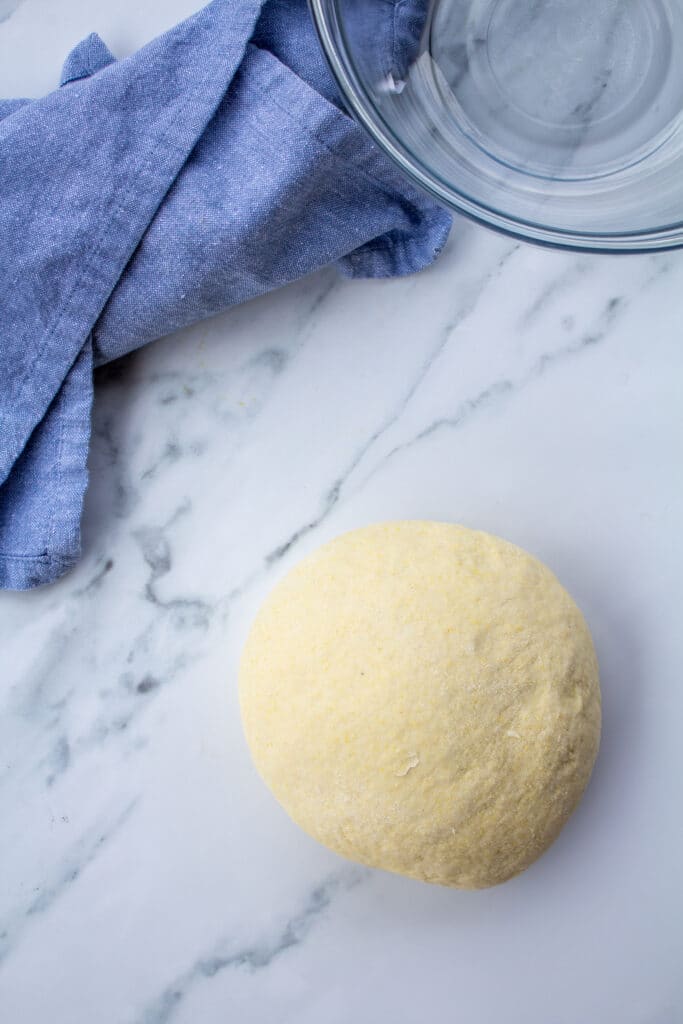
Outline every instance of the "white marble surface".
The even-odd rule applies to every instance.
[[[3,1024],[380,1024],[437,1020],[465,1024],[679,1024],[683,1019],[682,799],[683,795],[682,596],[683,254],[595,259],[535,250],[460,221],[439,264],[418,278],[397,282],[346,283],[329,271],[152,346],[98,375],[83,562],[71,576],[39,593],[0,595],[0,1019]],[[236,667],[250,617],[273,582],[302,554],[339,531],[370,521],[404,516],[453,520],[490,529],[526,547],[549,563],[581,603],[594,633],[604,680],[604,740],[595,775],[582,805],[553,849],[522,877],[494,890],[463,894],[355,867],[320,847],[291,824],[255,775],[242,738],[236,699]],[[192,10],[193,2],[93,4],[80,0],[0,0],[0,94],[32,96],[53,87],[65,50],[94,27],[121,56]]]

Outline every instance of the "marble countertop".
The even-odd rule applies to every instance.
[[[466,1024],[679,1024],[683,1019],[683,833],[682,542],[683,496],[683,253],[633,257],[589,257],[535,250],[459,220],[439,264],[419,277],[393,282],[348,282],[327,271],[179,334],[98,372],[82,564],[59,584],[33,593],[0,595],[0,1019],[3,1024],[371,1024],[441,1020]],[[499,888],[473,894],[447,890],[356,867],[317,845],[290,822],[255,775],[241,734],[236,697],[236,666],[250,618],[273,582],[305,552],[346,528],[389,518],[436,518],[482,527],[522,545],[549,563],[579,602],[595,635],[603,681],[605,737],[587,797],[553,848],[523,876]],[[82,0],[0,0],[0,95],[37,95],[53,87],[66,50],[93,28],[121,56],[193,10],[193,0],[92,5]]]

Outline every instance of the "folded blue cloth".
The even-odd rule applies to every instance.
[[[50,582],[72,566],[79,556],[81,509],[86,486],[93,366],[118,357],[162,335],[334,262],[349,276],[381,277],[417,271],[435,258],[449,233],[450,216],[411,187],[347,115],[325,66],[303,0],[217,0],[125,61],[116,61],[98,36],[90,36],[68,56],[60,88],[41,100],[0,103],[0,588],[24,589]],[[401,30],[416,23],[405,20],[405,0],[396,0],[392,7],[402,10]]]

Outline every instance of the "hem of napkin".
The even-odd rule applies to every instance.
[[[0,589],[27,590],[50,583],[70,570],[81,556],[80,522],[88,479],[87,462],[93,392],[92,347],[89,339],[69,373],[43,421],[37,428],[0,491],[0,500],[15,508],[15,515],[0,519]],[[27,522],[32,535],[26,537],[21,526]]]
[[[36,555],[21,555],[0,553],[0,589],[5,590],[24,591],[48,584],[53,582],[73,568],[79,557],[45,553]]]
[[[355,119],[332,103],[268,51],[249,44],[248,51],[256,50],[272,62],[272,77],[268,84],[270,99],[299,131],[303,131],[336,159],[386,191],[388,201],[410,209],[411,228],[391,230],[373,239],[359,239],[358,246],[337,260],[343,273],[350,277],[366,275],[364,264],[371,254],[380,255],[386,265],[381,269],[384,276],[403,276],[416,272],[433,262],[439,255],[448,237],[453,219],[448,211],[418,189],[396,168]],[[379,277],[377,265],[372,265],[372,276]],[[244,84],[250,89],[254,88],[245,76]]]

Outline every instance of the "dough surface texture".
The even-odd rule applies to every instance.
[[[601,718],[598,667],[590,634],[580,611],[549,569],[520,548],[488,534],[444,522],[403,521],[373,525],[341,535],[296,565],[265,600],[250,631],[240,666],[240,701],[247,740],[259,773],[293,820],[320,842],[352,860],[431,882],[464,888],[480,888],[501,883],[528,867],[554,840],[584,793],[598,750]]]

